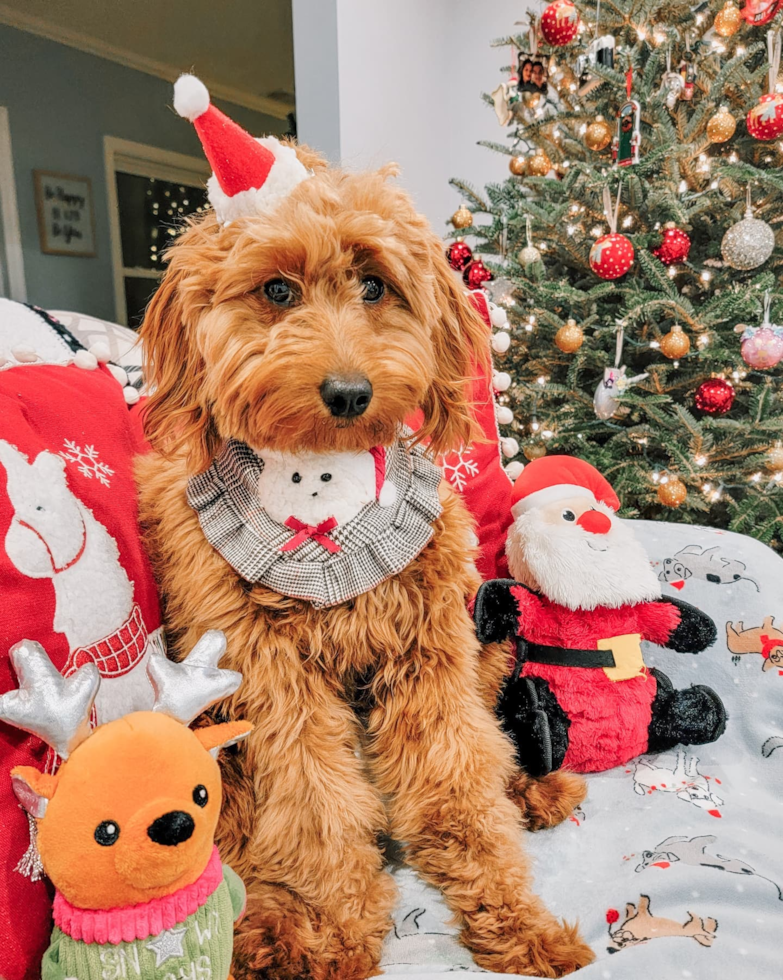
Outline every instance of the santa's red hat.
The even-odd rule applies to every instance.
[[[214,173],[207,183],[208,196],[220,224],[227,224],[240,217],[257,215],[272,210],[302,181],[312,175],[297,157],[293,148],[282,144],[274,137],[254,138],[210,103],[209,93],[203,83],[193,75],[184,74],[174,84],[174,107],[178,114],[193,123]]]
[[[609,483],[595,467],[583,460],[567,455],[553,455],[539,458],[529,463],[515,482],[512,494],[512,513],[515,518],[536,507],[574,496],[585,497],[604,504],[615,511],[620,509],[620,501]]]

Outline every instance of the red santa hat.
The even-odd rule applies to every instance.
[[[204,84],[193,75],[183,74],[174,85],[174,107],[178,114],[193,123],[213,172],[207,183],[208,196],[220,224],[227,224],[241,216],[251,216],[271,211],[302,181],[312,174],[299,160],[293,148],[282,144],[274,137],[254,138],[210,103],[209,93]]]
[[[539,458],[529,463],[515,482],[512,494],[512,515],[516,518],[533,508],[571,497],[580,496],[602,503],[615,511],[619,510],[620,502],[608,481],[590,464],[583,460],[567,455],[553,455]]]

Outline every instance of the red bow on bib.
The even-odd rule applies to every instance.
[[[292,551],[307,540],[312,539],[332,553],[338,553],[342,547],[328,537],[328,532],[332,531],[339,524],[333,516],[316,525],[309,525],[292,516],[285,521],[285,526],[297,533],[278,550],[282,552]]]

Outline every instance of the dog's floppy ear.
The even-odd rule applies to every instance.
[[[435,301],[438,307],[433,320],[433,342],[435,350],[436,373],[422,404],[424,422],[416,437],[422,440],[429,439],[431,449],[436,456],[467,446],[477,436],[477,427],[472,414],[470,403],[472,380],[481,373],[486,374],[490,357],[488,330],[469,300],[467,292],[448,265],[441,241],[434,236],[430,249],[431,269],[435,283]]]
[[[143,343],[146,380],[153,392],[142,410],[145,434],[155,449],[166,457],[181,452],[186,453],[190,467],[197,473],[206,469],[218,448],[218,438],[203,394],[206,368],[192,333],[183,285],[191,260],[203,264],[205,242],[218,234],[215,218],[208,218],[188,230],[169,254],[170,264],[160,286],[148,306],[139,332]],[[189,306],[194,313],[200,306],[193,296]]]

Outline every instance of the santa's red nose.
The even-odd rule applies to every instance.
[[[604,514],[595,510],[587,510],[577,520],[577,524],[587,531],[594,534],[606,534],[611,528],[611,520]]]

